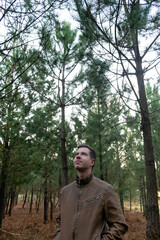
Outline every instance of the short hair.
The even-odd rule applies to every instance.
[[[95,160],[96,162],[96,153],[89,145],[85,144],[82,144],[78,146],[78,149],[84,147],[84,148],[88,148],[90,151],[90,158]]]

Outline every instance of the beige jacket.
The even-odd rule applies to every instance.
[[[114,240],[119,240],[123,239],[123,235],[127,230],[127,226],[119,202],[115,193],[111,185],[93,176],[91,180],[87,182],[78,180],[66,186],[61,190],[60,195],[59,211],[57,219],[57,230],[55,234],[54,240]],[[107,226],[107,229],[104,233],[105,226]]]

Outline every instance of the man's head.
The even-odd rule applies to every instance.
[[[96,162],[96,153],[89,145],[85,144],[80,144],[82,145],[79,145],[77,149],[82,148],[88,148],[90,152],[90,158],[95,160]]]
[[[93,167],[94,167],[96,159],[96,154],[94,150],[89,146],[85,144],[81,144],[80,146],[79,144],[77,151],[76,150],[76,155],[74,161],[74,165],[76,169],[80,172],[91,172]]]

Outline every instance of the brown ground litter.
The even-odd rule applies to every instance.
[[[55,222],[56,212],[54,212],[53,217],[54,220],[52,221],[49,220],[46,224],[43,224],[43,212],[42,208],[37,214],[33,208],[33,213],[29,214],[29,208],[26,206],[24,210],[20,205],[13,208],[12,217],[6,216],[3,222],[2,230],[0,233],[0,240],[53,240],[53,236],[55,231]],[[129,229],[125,236],[124,240],[145,240],[146,238],[145,234],[146,228],[146,220],[142,213],[132,210],[133,211],[126,210],[125,213],[126,220],[128,225]]]

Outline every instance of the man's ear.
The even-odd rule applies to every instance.
[[[93,167],[95,163],[95,159],[91,159],[91,166]]]

